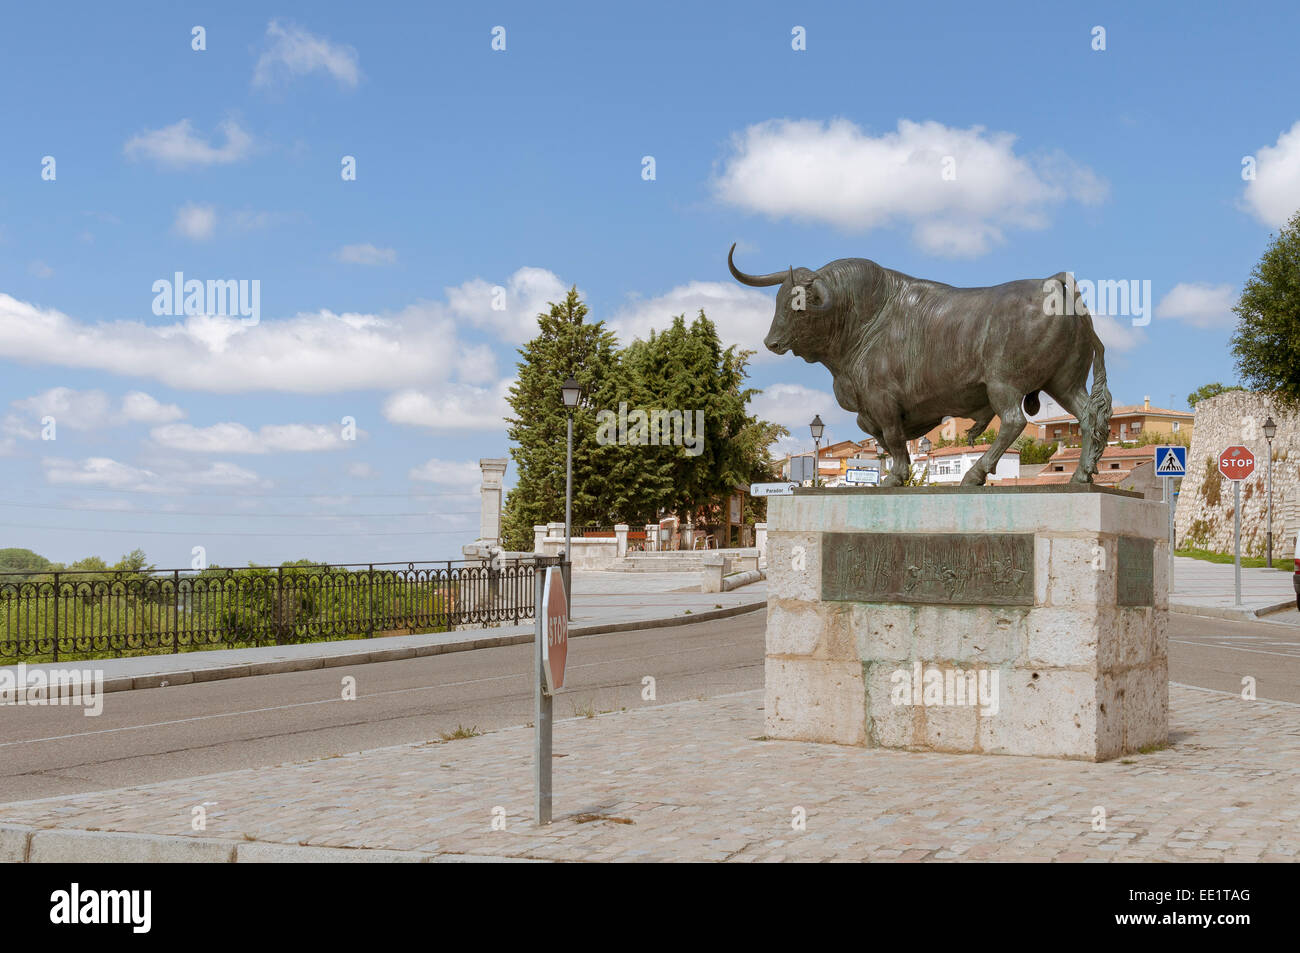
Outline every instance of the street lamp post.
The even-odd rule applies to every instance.
[[[877,439],[877,456],[879,473],[878,478],[879,483],[883,483],[885,476],[885,463],[887,456],[882,443]]]
[[[814,419],[810,424],[810,431],[815,443],[814,468],[814,479],[813,484],[815,488],[819,485],[820,453],[820,441],[824,432],[824,425],[819,415],[815,415]]]
[[[928,457],[933,445],[927,436],[922,436],[918,444],[918,447],[922,455],[926,456],[926,467],[923,472],[926,477],[926,482],[929,482],[930,476],[928,473],[929,462]]]
[[[1267,522],[1266,541],[1267,559],[1266,564],[1268,568],[1273,568],[1272,495],[1272,456],[1271,445],[1277,429],[1276,425],[1270,414],[1264,423],[1263,429],[1268,445],[1267,486]]]
[[[572,461],[573,427],[573,408],[577,406],[581,393],[581,386],[571,375],[562,386],[562,397],[564,405],[567,409],[566,487],[565,512],[565,560],[572,566],[571,542]],[[566,580],[565,592],[568,603],[568,613],[571,618],[571,574]]]

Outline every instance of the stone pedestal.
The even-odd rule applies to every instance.
[[[769,499],[766,734],[777,738],[932,751],[1034,755],[1099,761],[1167,742],[1167,678],[1168,562],[1165,505],[1109,488],[1069,484],[1027,487],[820,488]]]

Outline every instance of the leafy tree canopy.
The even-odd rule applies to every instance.
[[[1291,405],[1300,404],[1300,212],[1297,212],[1264,252],[1245,285],[1234,311],[1240,319],[1231,341],[1242,381],[1251,389],[1268,394],[1281,403]]]

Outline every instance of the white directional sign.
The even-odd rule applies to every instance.
[[[1159,476],[1182,477],[1186,475],[1186,466],[1187,448],[1179,445],[1161,445],[1155,447],[1155,474]]]
[[[845,480],[851,484],[879,485],[880,473],[879,469],[873,468],[851,468],[846,469]]]
[[[797,484],[786,482],[781,483],[750,484],[750,495],[756,497],[792,495]]]

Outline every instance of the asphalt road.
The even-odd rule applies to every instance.
[[[486,730],[532,721],[532,646],[515,646],[392,662],[118,693],[106,696],[103,714],[90,719],[73,708],[0,707],[0,802],[99,790],[334,755],[388,745],[431,740],[461,728]],[[572,642],[568,691],[556,700],[557,719],[761,688],[766,612],[759,611],[715,622],[580,638]],[[1258,697],[1300,703],[1300,626],[1232,622],[1174,614],[1170,629],[1170,679],[1177,682],[1239,693],[1243,676],[1254,676]],[[343,678],[356,678],[356,701],[343,701]],[[644,677],[655,679],[655,701],[642,700]]]
[[[73,707],[0,707],[0,802],[106,789],[334,755],[396,744],[433,740],[461,728],[483,730],[524,724],[533,721],[533,646],[520,645],[397,661],[107,694],[101,715],[89,718]],[[755,689],[763,684],[764,610],[713,622],[578,638],[571,643],[565,692],[555,699],[556,719]],[[356,700],[343,701],[343,678],[355,677]],[[654,701],[642,700],[645,676],[654,678]]]

